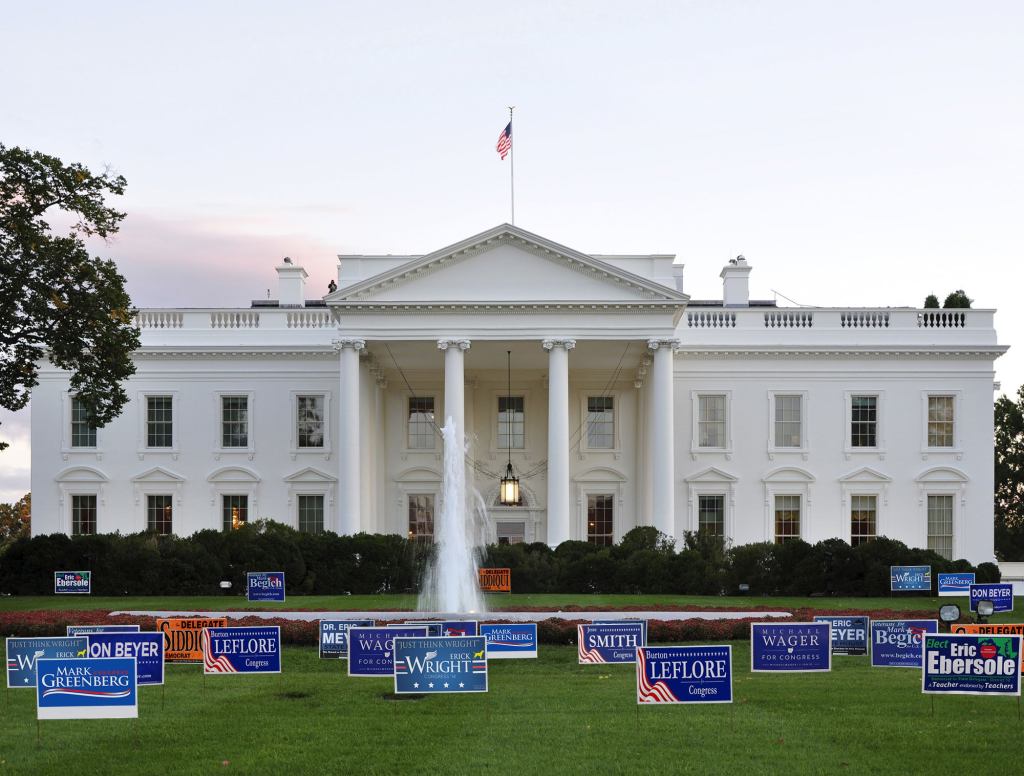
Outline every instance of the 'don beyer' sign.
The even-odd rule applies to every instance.
[[[890,566],[890,591],[931,591],[931,566]]]
[[[975,584],[976,576],[974,572],[957,572],[953,573],[937,573],[938,595],[942,597],[968,596],[970,585]]]
[[[54,571],[54,594],[91,594],[91,571]]]
[[[381,628],[348,628],[349,643],[348,676],[373,677],[394,676],[394,639],[404,637],[428,637],[427,628],[423,626],[393,626]]]
[[[751,623],[751,672],[815,672],[831,670],[831,625],[827,622],[811,622],[807,623]]]
[[[319,620],[319,659],[343,659],[348,657],[348,630],[352,627],[374,627],[375,621],[367,618],[366,620]]]
[[[511,592],[511,568],[479,568],[478,573],[479,587],[482,592]]]
[[[1013,585],[1008,583],[993,583],[991,584],[972,584],[969,588],[969,601],[970,611],[976,612],[978,602],[982,600],[992,601],[994,608],[994,612],[1008,612],[1013,611]]]
[[[246,627],[207,628],[203,630],[202,641],[204,674],[267,673],[281,673],[281,643],[279,626]]]
[[[247,572],[247,601],[272,601],[285,602],[285,575],[283,571],[273,572]]]
[[[37,719],[79,719],[138,718],[135,658],[95,658],[49,659],[42,658],[37,661]]]
[[[871,620],[871,666],[876,667],[897,667],[920,668],[922,664],[923,640],[927,634],[934,634],[938,632],[938,620]]]
[[[869,642],[868,638],[869,620],[868,616],[826,615],[814,616],[814,622],[828,622],[831,626],[832,655],[859,656],[864,656],[868,654]]]
[[[731,645],[713,646],[637,647],[637,703],[645,704],[732,703]]]
[[[84,637],[40,637],[32,638],[8,637],[5,642],[5,649],[7,672],[7,688],[34,688],[36,684],[36,663],[38,659],[68,659],[86,657],[89,641]]]
[[[191,663],[202,663],[203,658],[202,647],[202,630],[209,627],[227,627],[229,621],[224,617],[217,618],[160,618],[156,620],[156,629],[164,635],[164,662]]]
[[[457,637],[394,638],[394,678],[396,694],[421,693],[479,693],[488,691],[488,681],[486,640],[483,636]]]
[[[925,638],[922,679],[922,692],[977,695],[1020,695],[1020,658],[1021,636],[930,635]]]
[[[578,664],[629,663],[636,662],[636,648],[644,645],[644,624],[638,621],[633,622],[581,624],[577,626]]]
[[[137,685],[162,685],[164,681],[164,639],[162,633],[152,632],[140,632],[138,633],[97,633],[87,636],[89,644],[88,648],[89,656],[93,658],[113,658],[130,657],[136,660]]]
[[[480,624],[480,632],[487,640],[487,655],[489,660],[498,659],[521,659],[538,658],[538,636],[536,623],[502,623],[488,624]]]

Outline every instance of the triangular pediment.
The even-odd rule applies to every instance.
[[[332,483],[337,482],[337,478],[334,476],[312,467],[307,467],[288,476],[284,477],[284,481],[291,483]]]
[[[723,471],[715,467],[709,467],[684,479],[688,482],[713,483],[732,483],[737,482],[738,478]]]
[[[175,473],[161,467],[154,467],[132,478],[132,481],[137,483],[154,482],[184,482],[185,478]]]
[[[869,467],[863,467],[840,478],[839,481],[845,483],[888,483],[892,481],[892,478],[877,471]]]

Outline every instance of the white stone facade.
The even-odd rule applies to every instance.
[[[256,517],[340,532],[425,532],[440,492],[441,442],[428,420],[431,405],[438,425],[453,416],[469,445],[467,472],[489,506],[489,541],[616,540],[637,525],[652,525],[677,537],[701,526],[722,531],[736,543],[883,535],[977,562],[993,560],[993,362],[1006,348],[997,343],[992,310],[781,308],[748,300],[749,267],[741,257],[723,269],[723,301],[694,303],[682,291],[682,267],[669,256],[589,256],[507,224],[425,256],[341,256],[337,290],[309,304],[304,271],[288,262],[279,267],[279,301],[238,309],[164,309],[139,311],[142,340],[124,414],[94,435],[74,418],[67,373],[45,367],[33,396],[32,483],[34,532],[171,530],[180,535]],[[497,505],[498,479],[505,468],[510,437],[512,465],[522,482],[523,506]],[[511,351],[511,394],[507,386],[507,352]]]

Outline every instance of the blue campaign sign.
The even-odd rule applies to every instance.
[[[274,572],[247,572],[247,601],[285,601],[285,575],[283,571]]]
[[[814,616],[814,622],[829,622],[831,626],[832,655],[863,656],[868,654],[869,642],[869,618],[864,616],[834,615]]]
[[[478,621],[474,620],[451,620],[449,621],[443,621],[441,625],[441,636],[474,636],[478,635]]]
[[[900,667],[921,668],[923,640],[926,634],[934,634],[938,632],[938,620],[871,620],[871,663],[873,667]]]
[[[102,633],[125,633],[140,632],[140,626],[132,624],[126,624],[122,625],[66,625],[66,634],[69,636],[75,636]]]
[[[91,594],[91,571],[54,571],[54,594]]]
[[[970,586],[974,584],[976,576],[974,572],[958,572],[954,573],[940,573],[937,575],[938,593],[939,597],[968,596]]]
[[[578,625],[578,664],[635,663],[637,647],[643,646],[644,626],[640,621],[616,623],[595,623]]]
[[[202,642],[204,674],[267,673],[281,673],[281,639],[279,626],[207,628],[203,630]]]
[[[931,591],[931,566],[890,566],[890,591]]]
[[[40,658],[37,662],[37,719],[73,719],[134,718],[138,716],[135,658],[92,658],[52,659]]]
[[[642,704],[732,703],[732,680],[731,645],[719,646],[638,647],[637,652],[637,703]]]
[[[1006,612],[1013,611],[1013,585],[1008,583],[993,583],[991,584],[973,584],[969,586],[970,606],[970,611],[977,612],[977,601],[990,600],[994,606],[994,612]]]
[[[381,628],[349,628],[349,643],[348,676],[394,676],[394,639],[404,637],[428,637],[427,626],[393,626]]]
[[[831,671],[831,625],[827,622],[811,622],[807,623],[751,623],[751,671],[811,672],[812,671]]]
[[[394,677],[396,694],[419,693],[479,693],[488,691],[487,653],[486,640],[483,636],[453,637],[399,638],[394,639]]]
[[[319,620],[319,659],[335,659],[348,658],[348,628],[353,627],[373,627],[376,623],[371,619],[364,620]]]
[[[635,618],[627,618],[620,620],[602,620],[599,622],[606,624],[628,624],[639,623],[642,627],[642,637],[641,646],[647,645],[647,639],[648,633],[647,622],[645,619]]]
[[[427,636],[438,637],[443,635],[443,621],[413,620],[408,620],[394,626],[386,626],[390,627],[421,626],[427,628]]]
[[[979,695],[1020,695],[1021,639],[1019,635],[998,636],[986,635],[940,635],[925,637],[922,678],[922,692]]]
[[[487,639],[487,656],[489,660],[497,659],[538,658],[538,636],[536,623],[506,623],[502,624],[480,624],[480,634]]]
[[[67,638],[55,637],[43,637],[29,638],[7,637],[5,644],[8,688],[21,687],[35,688],[36,684],[36,661],[41,658],[52,659],[69,659],[87,656],[88,640],[84,637]]]
[[[130,657],[136,659],[137,677],[137,685],[162,685],[164,681],[164,638],[161,632],[141,632],[137,633],[95,633],[88,636],[90,658],[117,658]]]

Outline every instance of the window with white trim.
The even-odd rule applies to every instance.
[[[774,448],[801,448],[803,444],[803,397],[799,394],[774,394]]]
[[[71,397],[71,448],[95,448],[97,444],[97,429],[90,418],[83,401],[76,397]]]
[[[725,536],[725,496],[721,494],[704,494],[698,496],[698,533],[715,536]]]
[[[302,533],[321,534],[324,530],[324,494],[299,494],[297,497],[298,529]]]
[[[851,448],[878,448],[878,411],[879,397],[875,395],[869,395],[851,394],[850,399],[850,434],[849,443]]]
[[[874,494],[850,494],[851,546],[855,547],[873,540],[877,537],[877,515],[878,497]]]
[[[515,449],[520,450],[525,448],[525,400],[523,396],[498,396],[498,419],[497,440],[499,449]]]
[[[780,544],[801,538],[801,496],[789,494],[776,494],[774,500],[775,543]]]
[[[173,448],[173,397],[169,395],[152,395],[146,397],[146,448]]]
[[[587,494],[587,541],[593,544],[605,546],[614,545],[614,494]]]
[[[591,449],[613,449],[615,445],[614,396],[587,396],[586,432],[587,447]]]
[[[97,534],[97,496],[93,494],[72,494],[71,499],[72,536]]]
[[[222,494],[222,514],[223,530],[227,531],[240,528],[248,522],[248,495],[244,494]]]
[[[410,541],[422,544],[432,544],[434,539],[435,496],[430,493],[409,493],[408,498],[408,536]]]
[[[221,448],[249,448],[249,395],[223,395],[220,397],[221,403]]]
[[[496,534],[498,545],[509,544],[517,544],[525,542],[525,522],[519,521],[500,521],[496,523]]]
[[[420,450],[434,450],[436,444],[435,421],[435,397],[408,397],[408,419],[407,442],[409,449]]]
[[[726,396],[721,394],[707,394],[698,396],[698,447],[705,448],[726,448],[727,433]]]
[[[173,515],[172,496],[168,494],[149,494],[146,498],[147,504],[146,508],[147,530],[162,535],[168,535],[172,533],[172,521]]]
[[[321,394],[312,394],[308,395],[298,394],[296,398],[296,443],[298,448],[311,449],[322,449],[325,445],[325,396]]]
[[[927,446],[931,448],[955,447],[955,395],[928,395],[927,400]]]
[[[950,494],[927,494],[927,548],[950,560],[953,560],[953,522],[954,496]]]

